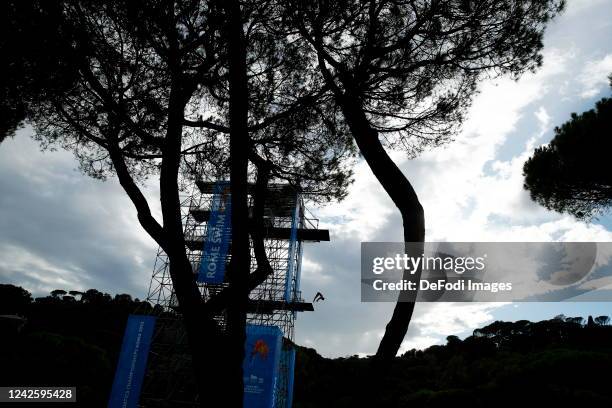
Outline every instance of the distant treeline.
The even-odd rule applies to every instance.
[[[448,336],[446,345],[436,345],[423,350],[411,350],[396,358],[392,368],[379,371],[371,359],[354,357],[333,359],[322,358],[313,349],[299,348],[295,384],[295,408],[368,406],[381,407],[518,407],[612,406],[612,388],[610,384],[612,369],[612,327],[608,316],[582,318],[560,315],[552,319],[533,323],[525,320],[514,322],[497,321],[485,327],[474,330],[473,335],[462,340],[455,336]]]
[[[354,357],[331,359],[323,358],[313,349],[298,347],[296,366],[294,408],[329,407],[462,407],[551,406],[612,406],[612,387],[608,386],[612,366],[612,327],[607,316],[583,318],[560,316],[553,319],[534,323],[528,321],[496,322],[474,331],[473,335],[462,340],[455,336],[448,336],[446,345],[433,346],[423,350],[411,350],[396,359],[391,369],[380,371],[371,359]],[[114,296],[91,289],[84,292],[56,290],[49,296],[33,299],[28,291],[12,285],[0,285],[0,385],[69,385],[77,387],[79,403],[70,406],[99,407],[106,406],[127,317],[132,312],[161,312],[149,304],[124,294]]]
[[[124,294],[114,296],[92,289],[82,292],[74,291],[54,290],[50,296],[33,299],[28,291],[12,285],[0,285],[0,371],[0,385],[5,386],[13,385],[76,386],[78,405],[85,407],[101,407],[106,405],[128,315],[136,311],[152,311],[152,306]]]

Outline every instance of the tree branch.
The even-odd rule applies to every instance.
[[[153,239],[166,251],[167,245],[164,235],[163,229],[156,219],[152,216],[148,202],[136,184],[131,176],[118,146],[110,146],[108,149],[110,156],[112,162],[118,177],[121,185],[136,208],[139,221],[142,226]]]

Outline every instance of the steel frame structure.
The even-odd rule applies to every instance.
[[[267,256],[273,271],[266,280],[251,292],[247,324],[278,326],[283,334],[283,350],[287,351],[293,347],[294,333],[294,324],[298,311],[312,310],[312,304],[303,302],[299,288],[300,283],[301,261],[304,241],[329,241],[328,230],[318,230],[318,221],[305,209],[303,195],[287,184],[272,184],[268,186],[264,210],[264,223],[266,231],[264,241]],[[162,248],[158,249],[148,294],[147,301],[156,305],[155,309],[160,316],[153,340],[145,382],[141,399],[143,406],[152,407],[179,406],[194,406],[195,389],[188,377],[191,373],[186,337],[177,312],[177,302],[169,272],[169,260]],[[184,198],[181,204],[181,211],[188,256],[195,274],[199,271],[213,196],[213,182],[198,181],[191,188],[191,194]],[[287,397],[291,379],[289,353],[283,353],[275,396],[275,407],[288,407]],[[202,299],[207,300],[225,287],[226,283],[216,284],[198,283]],[[251,248],[251,272],[257,268],[257,261]],[[252,208],[254,185],[249,185],[249,207]],[[225,327],[225,315],[219,314],[216,318],[221,328]],[[228,253],[226,261],[231,260]]]

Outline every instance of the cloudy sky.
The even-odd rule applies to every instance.
[[[590,225],[548,211],[533,203],[522,187],[522,165],[536,147],[546,143],[553,137],[553,128],[567,120],[571,112],[589,110],[599,98],[611,94],[606,77],[612,69],[612,0],[569,0],[566,13],[552,23],[545,36],[544,65],[536,74],[525,75],[519,82],[503,79],[483,83],[461,133],[457,135],[454,142],[409,161],[400,152],[392,155],[415,187],[426,210],[427,241],[612,241],[612,217],[608,216]],[[64,151],[41,152],[26,129],[0,145],[0,282],[20,285],[39,297],[54,289],[97,289],[111,293],[129,293],[138,298],[146,297],[157,246],[140,228],[135,211],[115,178],[100,182],[79,174],[74,156]],[[314,210],[331,234],[332,242],[306,245],[302,270],[302,290],[307,300],[320,290],[327,300],[317,303],[315,312],[301,314],[297,321],[296,340],[328,357],[374,353],[394,304],[360,303],[359,256],[360,241],[402,241],[401,218],[364,163],[357,163],[356,180],[346,201]],[[495,320],[544,319],[562,313],[567,315],[612,314],[612,303],[581,303],[461,304],[419,304],[402,349],[420,348],[445,341],[446,335],[468,335],[474,329]],[[157,202],[158,192],[153,182],[146,191],[152,202]]]

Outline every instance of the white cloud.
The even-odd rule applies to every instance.
[[[540,125],[540,129],[541,131],[545,131],[550,125],[551,118],[544,106],[541,106],[535,113],[536,118],[537,118]]]
[[[370,169],[364,161],[359,161],[354,170],[354,177],[355,181],[350,188],[350,192],[346,199],[339,203],[322,207],[314,210],[321,219],[321,228],[326,228],[333,225],[331,241],[343,239],[357,239],[361,241],[371,240],[374,233],[385,223],[389,216],[393,212],[393,208],[389,205],[391,202],[380,185],[371,173]]]
[[[400,355],[412,349],[421,350],[436,344],[444,344],[443,337],[437,336],[415,336],[413,337],[408,337],[402,344],[398,353]]]
[[[455,335],[459,335],[491,322],[493,319],[492,311],[506,304],[507,303],[477,303],[469,304],[447,303],[435,303],[426,305],[421,304],[416,306],[419,308],[412,321],[410,330],[417,333],[416,335],[407,337],[402,344],[399,352],[402,353],[413,348],[421,349],[434,344],[445,343],[446,336]]]
[[[612,54],[608,54],[599,60],[587,62],[578,78],[582,86],[580,93],[581,98],[590,98],[595,96],[604,88],[609,84],[608,76],[612,71]]]
[[[0,270],[6,271],[2,279],[13,280],[27,280],[29,284],[27,286],[30,291],[41,293],[48,293],[52,290],[60,288],[79,289],[83,288],[83,280],[79,278],[84,275],[83,269],[76,265],[67,265],[60,267],[53,264],[25,248],[14,245],[6,244],[0,245]]]
[[[554,63],[554,68],[550,69],[545,64],[543,70],[534,75],[529,75],[517,83],[508,79],[484,84],[469,113],[468,120],[462,133],[452,145],[445,149],[428,152],[417,160],[401,164],[408,177],[418,184],[418,191],[427,211],[427,235],[429,240],[500,240],[491,217],[499,217],[509,220],[519,218],[524,221],[525,213],[534,212],[544,214],[528,198],[522,187],[522,165],[532,150],[535,143],[550,126],[551,117],[543,106],[532,112],[539,125],[536,130],[527,130],[532,134],[516,135],[517,125],[527,115],[526,108],[542,98],[547,93],[547,82],[564,71],[564,66],[572,54],[553,50],[548,53]],[[529,137],[521,153],[509,159],[497,159],[500,149],[508,143],[512,144],[510,137]]]
[[[306,256],[303,256],[301,268],[302,272],[302,281],[312,284],[314,286],[323,286],[327,285],[334,280],[334,276],[328,272],[330,271],[324,271],[322,265],[310,259]]]
[[[603,3],[605,3],[610,0],[569,0],[567,4],[565,13],[570,16],[573,16],[593,8]]]

